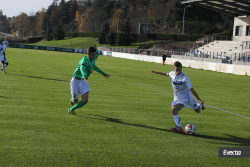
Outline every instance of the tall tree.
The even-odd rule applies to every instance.
[[[103,24],[107,21],[112,17],[113,17],[114,11],[115,1],[105,0],[95,0],[92,5],[91,8],[90,12],[89,10],[89,15],[93,16],[92,21],[96,22],[99,26],[101,28]]]
[[[126,19],[126,15],[124,11],[123,12],[122,8],[120,8],[116,10],[113,17],[114,17],[111,23],[111,27],[109,27],[115,31],[115,32],[117,31],[117,27],[118,27],[118,31],[119,31],[119,27],[123,27],[123,26],[125,23]]]
[[[118,35],[118,39],[117,41],[118,45],[125,46],[127,46],[131,44],[132,42],[131,29],[130,22],[129,20],[131,19],[126,19],[125,24],[122,26],[120,31]]]
[[[17,24],[16,22],[15,26],[19,33],[19,36],[26,36],[28,32],[29,28],[28,29],[29,23],[28,17],[26,13],[22,13],[18,16],[17,17]]]
[[[43,7],[41,13],[40,11],[40,16],[38,17],[37,28],[36,29],[39,35],[40,34],[45,33],[46,26],[46,22],[47,14],[44,8]]]
[[[110,26],[108,22],[104,23],[104,24],[102,28],[101,33],[98,39],[99,44],[106,44],[107,42],[106,38],[106,34],[109,32],[110,28]]]
[[[54,39],[57,40],[63,40],[65,36],[65,33],[63,29],[62,30],[62,25],[60,24],[59,23],[58,27],[54,32]]]
[[[82,13],[81,15],[79,11],[76,12],[76,16],[75,19],[76,17],[75,21],[77,24],[77,25],[79,32],[83,32],[87,29],[84,28],[86,24],[86,21],[87,13]]]
[[[53,40],[53,32],[52,28],[49,28],[47,36],[47,41],[49,41]]]
[[[78,10],[78,4],[77,0],[70,0],[69,2],[70,6],[69,11],[71,21],[74,21],[75,19],[76,13]]]

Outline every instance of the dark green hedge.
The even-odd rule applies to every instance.
[[[203,37],[205,35],[190,35],[174,34],[148,34],[148,38],[154,40],[167,40],[182,41],[196,41],[198,39]]]
[[[195,41],[200,38],[204,37],[203,33],[202,35],[190,35],[174,34],[148,34],[147,37],[147,39],[156,40],[165,40],[182,41]],[[132,36],[133,42],[138,42],[138,33],[134,32],[131,32]],[[144,35],[140,35],[140,41],[143,41],[144,39]]]
[[[184,24],[184,33],[187,34],[211,34],[215,32],[217,33],[222,31],[213,24],[201,22],[193,22],[185,21]],[[182,32],[183,26],[183,22],[181,21],[177,21],[175,24],[175,28],[180,32]]]
[[[36,43],[42,40],[44,38],[42,37],[31,37],[33,38],[29,38],[29,43]]]
[[[220,33],[213,33],[213,37],[217,39],[218,40],[227,40],[225,39],[230,40],[231,40],[233,35],[233,27],[228,30],[224,31]]]
[[[194,41],[198,39],[203,37],[205,35],[191,35],[173,34],[148,34],[147,37],[147,39],[156,40],[165,40],[182,41]],[[72,37],[90,37],[97,38],[102,34],[99,32],[73,32],[72,35]],[[139,36],[137,32],[133,32],[131,33],[132,37],[134,43],[138,42],[138,36]],[[65,35],[65,37],[71,37],[71,32],[66,32]],[[144,41],[144,35],[140,35],[140,39],[139,40],[140,42]],[[46,39],[47,37],[46,33],[45,35],[44,33],[43,38]]]
[[[43,39],[47,39],[47,34],[43,34],[42,37]]]

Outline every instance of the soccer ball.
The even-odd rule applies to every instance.
[[[185,126],[185,130],[186,134],[190,135],[194,135],[196,132],[196,126],[193,124],[188,124]]]

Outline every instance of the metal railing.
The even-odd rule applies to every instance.
[[[189,50],[191,51],[185,50],[173,49],[172,51],[164,50],[145,49],[141,49],[121,48],[112,47],[106,48],[108,47],[102,47],[103,52],[104,51],[108,51],[125,53],[136,54],[154,56],[159,56],[161,57],[164,53],[168,57],[185,59],[189,59],[193,60],[195,59],[199,59],[199,61],[207,61],[212,62],[220,60],[223,63],[233,64],[237,64],[250,65],[250,51],[246,51],[242,53],[231,53],[231,54],[224,52],[208,52],[203,51],[203,52],[196,50]]]
[[[124,48],[108,47],[102,47],[102,50],[105,51],[121,52],[124,53],[136,54],[145,55],[158,56],[162,56],[164,54],[169,55],[170,58],[171,56],[171,52],[167,50],[163,50],[149,49],[144,49],[128,48]]]
[[[250,65],[250,51],[241,53],[233,53],[229,54],[225,52],[207,52],[203,51],[203,52],[196,50],[192,50],[188,52],[186,51],[173,51],[172,56],[170,57],[175,58],[188,59],[192,59],[199,58],[199,60],[204,61],[212,61],[218,59],[223,61],[220,62],[224,63],[233,64],[241,64]]]

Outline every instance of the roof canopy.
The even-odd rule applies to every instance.
[[[250,14],[250,1],[248,0],[183,0],[181,3],[185,5],[194,5],[198,6],[212,10],[229,15],[236,16],[245,16],[243,15],[249,16]]]

